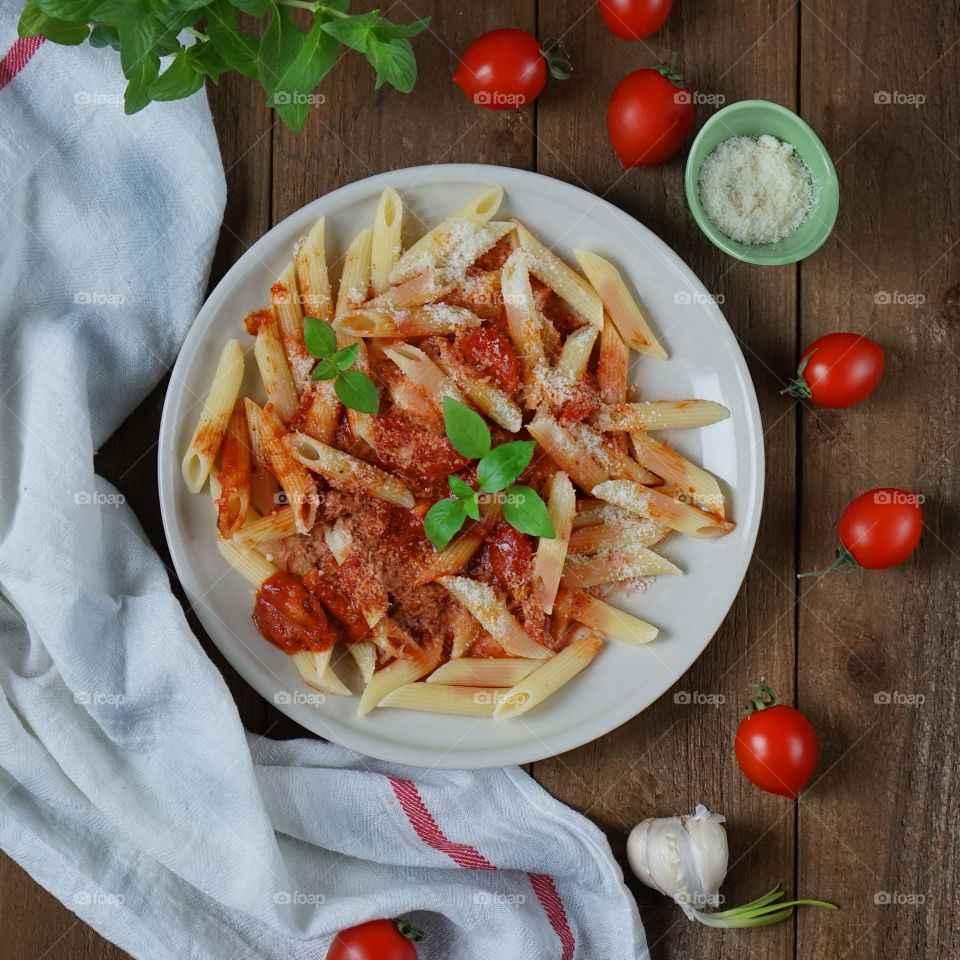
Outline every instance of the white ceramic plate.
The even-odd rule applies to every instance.
[[[175,567],[199,619],[229,662],[260,694],[301,725],[319,735],[369,755],[397,762],[447,768],[475,768],[527,762],[560,753],[603,735],[643,710],[669,688],[703,651],[730,608],[750,561],[760,516],[763,481],[763,442],[756,397],[742,354],[722,314],[690,269],[657,237],[618,208],[576,187],[535,173],[503,167],[466,164],[401,169],[350,184],[312,202],[269,231],[230,270],[201,309],[174,367],[161,421],[159,481],[163,521]],[[633,372],[645,399],[711,399],[727,405],[732,414],[726,421],[697,430],[675,431],[668,440],[722,479],[737,529],[726,537],[708,541],[670,536],[661,551],[685,571],[685,576],[657,578],[646,592],[617,602],[660,628],[659,638],[642,648],[608,642],[593,663],[557,694],[522,717],[506,722],[382,709],[358,719],[356,698],[329,696],[316,704],[287,657],[260,636],[251,620],[252,600],[250,587],[224,563],[216,547],[214,517],[209,495],[191,495],[182,483],[179,466],[224,341],[232,336],[253,347],[241,324],[246,313],[267,303],[269,287],[290,258],[295,243],[320,215],[326,216],[328,259],[334,265],[356,231],[372,221],[381,189],[396,187],[413,217],[431,225],[485,187],[498,184],[505,188],[504,214],[518,217],[571,264],[573,248],[585,248],[613,259],[638,291],[672,359],[635,358]],[[251,355],[244,393],[261,396]]]

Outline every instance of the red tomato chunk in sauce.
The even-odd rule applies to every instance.
[[[257,593],[253,619],[260,633],[273,644],[289,654],[307,650],[321,652],[333,646],[341,637],[339,629],[329,621],[321,601],[306,588],[300,578],[284,571],[278,571],[264,582]]]
[[[457,338],[456,342],[464,361],[488,376],[510,394],[519,386],[519,362],[513,347],[507,337],[497,330],[487,327],[479,327],[468,331]]]

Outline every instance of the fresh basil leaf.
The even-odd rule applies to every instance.
[[[95,0],[36,0],[36,5],[47,17],[64,21],[78,22],[86,25],[91,18],[91,13],[96,5]]]
[[[91,46],[97,48],[111,47],[115,50],[119,50],[119,38],[114,27],[103,24],[96,24],[92,29],[90,33],[89,40]]]
[[[229,71],[230,66],[210,40],[198,42],[187,48],[186,56],[192,65],[204,75],[209,76],[216,84],[221,74]]]
[[[185,50],[180,50],[163,72],[150,86],[148,92],[151,99],[158,101],[168,101],[180,99],[187,97],[198,91],[203,84],[204,76],[190,61]]]
[[[429,16],[410,24],[396,24],[384,18],[380,19],[375,31],[379,39],[409,38],[418,35],[429,27],[431,18]]]
[[[303,318],[305,344],[308,350],[316,358],[329,358],[337,348],[337,341],[336,334],[328,323],[316,317],[307,315]]]
[[[330,359],[320,359],[315,366],[311,375],[311,380],[315,381],[335,379],[340,372]]]
[[[323,30],[344,45],[360,52],[366,52],[368,44],[373,37],[374,30],[381,18],[377,10],[366,14],[328,20],[323,23]]]
[[[379,404],[379,397],[375,386],[368,376],[359,370],[350,370],[340,374],[335,383],[335,391],[338,397],[346,407],[361,412],[371,414],[377,413]]]
[[[27,38],[41,35],[46,17],[37,5],[36,0],[28,0],[20,16],[18,23],[18,35],[22,38]]]
[[[248,77],[257,78],[259,69],[258,56],[259,38],[240,30],[236,26],[236,12],[226,0],[220,0],[208,10],[206,33],[217,50],[231,68]]]
[[[24,9],[18,23],[18,33],[20,37],[32,37],[41,35],[53,42],[64,45],[76,45],[82,42],[88,36],[89,29],[86,23],[75,23],[51,17],[46,14],[35,5],[29,4]]]
[[[304,35],[295,25],[288,7],[270,3],[271,19],[261,39],[258,52],[258,75],[262,86],[270,94],[279,89],[278,81],[296,57],[302,46]]]
[[[522,485],[510,486],[506,491],[502,506],[502,512],[504,519],[520,532],[551,539],[557,537],[547,507],[541,498],[532,488]]]
[[[149,56],[142,59],[133,69],[132,73],[128,78],[128,83],[124,97],[124,112],[129,115],[136,113],[151,102],[151,98],[148,92],[149,88],[157,78],[159,70],[159,58],[155,56]]]
[[[143,18],[118,24],[121,65],[124,75],[130,79],[141,66],[154,52],[154,46],[159,36],[159,24],[148,15]]]
[[[491,441],[490,431],[481,417],[468,407],[446,395],[443,401],[443,414],[447,436],[454,449],[462,456],[473,459],[483,457],[490,451]]]
[[[377,75],[375,89],[379,89],[386,81],[401,92],[408,93],[412,91],[417,79],[417,68],[415,56],[408,40],[404,39],[390,39],[392,40],[371,42],[366,51],[367,59],[374,68]]]
[[[497,492],[515,481],[530,462],[536,445],[536,441],[515,441],[502,444],[483,457],[478,465],[477,474],[479,489],[485,492]]]
[[[429,509],[423,520],[424,531],[430,541],[437,550],[443,550],[462,527],[466,517],[465,505],[463,501],[449,498],[437,502]]]
[[[269,102],[287,125],[296,132],[303,126],[315,99],[309,95],[334,64],[338,49],[336,40],[323,31],[324,22],[318,17],[309,33],[303,36],[299,51],[277,80]]]
[[[359,349],[359,343],[355,343],[338,350],[332,355],[331,359],[334,364],[339,370],[344,371],[348,370],[355,362]]]
[[[464,502],[467,515],[476,520],[480,520],[479,508],[476,491],[460,478],[454,475],[449,475],[448,480],[450,488],[457,497]]]

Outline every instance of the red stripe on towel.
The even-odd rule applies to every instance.
[[[448,855],[461,868],[477,870],[497,870],[498,868],[472,846],[452,841],[445,835],[426,806],[417,788],[411,781],[388,777],[389,782],[408,820],[419,838],[429,846]],[[562,947],[561,960],[572,960],[575,948],[575,941],[563,903],[552,878],[548,875],[530,873],[529,877],[532,887],[546,914],[550,925],[557,935]]]
[[[34,37],[17,39],[0,62],[0,89],[6,86],[26,65],[46,39],[41,36]]]

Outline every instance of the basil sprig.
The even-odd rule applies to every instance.
[[[418,74],[410,39],[429,27],[429,17],[409,24],[396,24],[375,12],[349,14],[350,0],[205,0],[28,0],[17,27],[21,38],[41,35],[58,44],[76,45],[88,39],[93,47],[109,46],[119,52],[121,68],[128,82],[124,98],[125,113],[134,114],[152,102],[185,98],[199,89],[207,76],[216,84],[222,74],[235,71],[259,81],[268,95],[268,102],[291,130],[301,130],[312,106],[324,99],[313,92],[335,63],[341,44],[364,54],[376,73],[376,90],[386,82],[405,93],[412,90]],[[259,33],[250,33],[237,26],[237,12],[264,21]],[[313,18],[305,30],[294,22],[292,8],[303,10],[304,19]],[[186,29],[197,41],[189,46],[182,44],[178,36]],[[173,57],[161,71],[161,57]]]
[[[356,343],[338,350],[336,334],[328,323],[316,317],[304,316],[304,339],[308,352],[318,360],[310,376],[313,381],[334,380],[334,391],[343,404],[350,409],[369,414],[377,414],[379,399],[375,385],[367,375],[359,370],[352,370],[360,345]]]
[[[477,467],[477,491],[458,476],[450,475],[448,481],[452,496],[434,503],[424,518],[424,530],[431,543],[439,550],[444,549],[469,517],[479,521],[479,498],[481,494],[499,494],[504,519],[520,532],[552,539],[556,534],[546,506],[540,496],[529,486],[514,483],[530,462],[536,445],[535,441],[511,441],[493,448],[490,431],[483,419],[474,411],[450,397],[445,397],[442,405],[447,436],[452,446],[461,456],[479,460]]]

